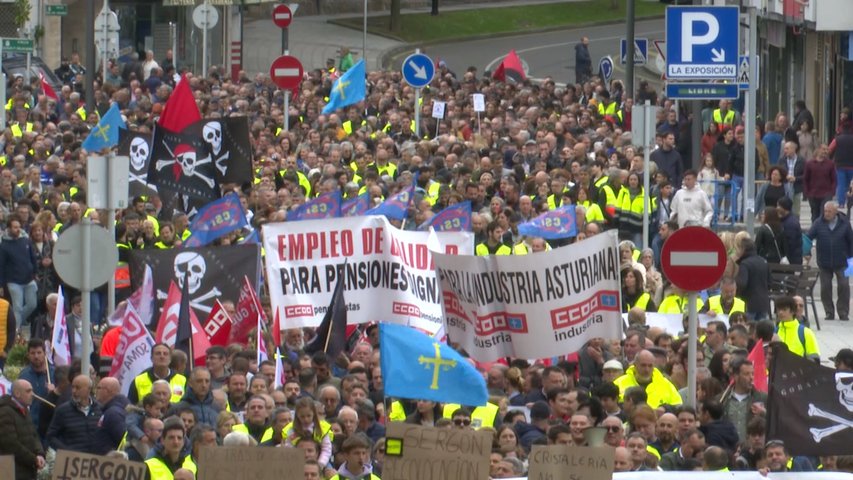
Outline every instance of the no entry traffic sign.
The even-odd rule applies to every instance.
[[[272,80],[279,88],[290,91],[295,93],[301,82],[303,77],[303,67],[300,61],[295,57],[288,55],[283,55],[274,60],[270,68],[270,75]]]
[[[273,20],[276,26],[280,28],[287,28],[290,24],[292,20],[293,15],[291,10],[289,6],[285,4],[279,4],[274,7],[273,14]]]
[[[682,228],[673,233],[664,243],[661,254],[661,262],[663,271],[667,278],[677,287],[689,292],[697,292],[711,287],[721,279],[725,269],[727,256],[724,244],[712,230],[702,227],[692,226]]]

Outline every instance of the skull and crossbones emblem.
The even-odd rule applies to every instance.
[[[823,410],[810,403],[808,410],[809,417],[821,418],[835,422],[835,425],[823,428],[812,427],[809,430],[812,435],[815,442],[819,443],[826,437],[853,427],[853,418],[845,418]],[[847,372],[839,372],[835,374],[836,382],[836,389],[839,395],[838,398],[839,403],[849,412],[853,413],[853,373]]]
[[[147,172],[145,172],[145,164],[148,158],[150,149],[146,140],[141,137],[134,137],[131,141],[129,149],[129,155],[131,166],[129,174],[130,181],[135,181],[143,184],[147,184]],[[153,185],[152,188],[157,189]]]
[[[156,164],[156,168],[158,172],[168,166],[172,166],[174,176],[177,181],[182,174],[189,177],[196,177],[202,180],[212,189],[215,183],[214,179],[205,175],[197,168],[203,165],[211,163],[210,156],[199,159],[195,150],[191,145],[185,144],[180,144],[173,151],[169,151],[175,159],[169,160],[158,160]]]
[[[210,121],[204,125],[202,132],[204,140],[209,144],[213,155],[216,168],[225,176],[227,169],[225,162],[229,159],[230,153],[229,151],[222,152],[223,142],[222,124],[218,121]]]
[[[175,278],[179,287],[183,288],[185,279],[186,278],[188,292],[191,296],[200,290],[207,268],[204,258],[199,254],[195,252],[181,252],[174,258],[173,269]],[[219,296],[223,293],[216,287],[212,287],[207,293],[191,298],[190,305],[195,309],[209,314],[212,308],[202,303]],[[167,292],[159,291],[157,293],[159,299],[164,299],[168,296]]]

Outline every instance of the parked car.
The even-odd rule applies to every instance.
[[[54,72],[40,57],[31,56],[30,67],[31,76],[35,78],[42,74],[49,85],[58,93],[63,85],[61,81]],[[26,56],[21,54],[4,54],[2,61],[2,70],[6,75],[8,80],[17,75],[25,75],[26,69]]]

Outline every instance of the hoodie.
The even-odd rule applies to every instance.
[[[36,263],[35,251],[29,238],[25,232],[21,231],[19,237],[13,238],[7,234],[3,235],[0,241],[0,285],[4,286],[8,283],[12,283],[22,285],[28,284],[35,279]]]
[[[197,399],[192,387],[188,385],[184,395],[179,403],[175,404],[170,410],[170,414],[175,414],[185,407],[189,407],[196,415],[196,421],[199,423],[204,423],[212,427],[216,427],[219,408],[214,404],[213,399],[212,392],[209,391],[205,397],[201,400]]]
[[[538,439],[546,436],[546,432],[535,425],[530,423],[518,422],[515,427],[519,442],[525,449],[529,450],[534,442]]]
[[[718,446],[724,449],[730,454],[736,450],[738,445],[739,439],[736,429],[731,422],[724,420],[713,420],[707,424],[700,426],[700,430],[705,436],[707,446]]]

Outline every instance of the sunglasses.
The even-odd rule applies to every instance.
[[[470,426],[471,424],[471,420],[469,419],[456,419],[452,422],[457,426]]]
[[[619,433],[617,432],[621,431],[621,427],[617,426],[607,426],[609,427],[605,427],[608,433]]]

